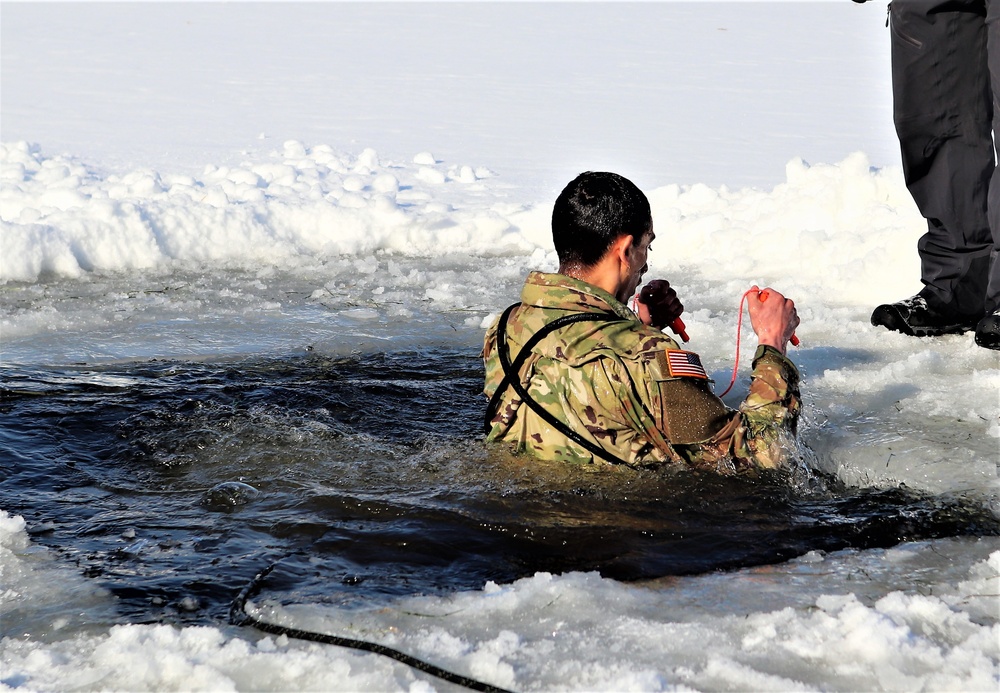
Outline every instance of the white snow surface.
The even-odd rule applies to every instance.
[[[648,276],[669,278],[685,302],[688,331],[717,383],[727,384],[735,353],[738,296],[751,284],[770,285],[794,298],[803,321],[793,359],[802,368],[805,410],[801,436],[815,466],[857,486],[893,486],[968,495],[997,509],[1000,444],[1000,354],[975,347],[970,335],[918,340],[877,330],[867,322],[873,306],[919,290],[915,243],[925,226],[903,186],[892,132],[884,6],[839,3],[443,4],[4,4],[2,10],[2,144],[0,150],[0,360],[46,364],[318,350],[389,349],[446,341],[475,347],[488,320],[515,299],[527,270],[556,268],[547,219],[557,190],[581,170],[616,170],[648,191],[657,234]],[[515,690],[998,690],[1000,679],[1000,539],[922,541],[886,550],[809,555],[779,566],[629,585],[590,574],[542,575],[443,598],[409,597],[392,609],[369,613],[255,604],[269,620],[328,631],[347,625],[464,674]],[[22,518],[0,513],[0,690],[450,690],[446,685],[383,658],[227,628],[111,625],[114,600],[31,543]],[[754,347],[744,334],[742,358]]]

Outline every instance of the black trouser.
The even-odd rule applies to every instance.
[[[900,143],[905,182],[922,215],[928,220],[928,230],[918,243],[924,289],[920,292],[939,307],[968,316],[980,316],[1000,307],[1000,263],[996,259],[1000,244],[1000,176],[997,171],[992,131],[1000,132],[1000,0],[896,0],[890,4],[894,120]]]

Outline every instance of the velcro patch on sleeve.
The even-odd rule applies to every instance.
[[[668,349],[656,354],[657,364],[663,373],[667,374],[671,377],[688,377],[708,380],[709,379],[698,354],[689,351]]]

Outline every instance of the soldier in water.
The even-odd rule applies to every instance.
[[[772,289],[749,292],[750,320],[758,339],[750,391],[738,411],[732,411],[714,393],[699,358],[660,331],[681,315],[683,308],[670,284],[659,279],[644,286],[633,313],[626,305],[647,270],[647,254],[655,237],[648,198],[632,183],[618,174],[586,172],[574,179],[557,198],[552,215],[553,240],[560,263],[557,273],[530,272],[519,303],[509,307],[487,331],[483,353],[486,369],[485,395],[490,398],[485,425],[487,440],[508,443],[517,453],[526,452],[543,459],[588,463],[623,463],[637,467],[675,463],[726,471],[748,468],[775,468],[781,463],[783,437],[794,434],[800,407],[797,371],[785,351],[799,321],[793,302]]]

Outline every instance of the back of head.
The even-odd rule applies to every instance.
[[[591,268],[602,258],[616,238],[624,234],[632,235],[638,241],[651,226],[651,214],[648,200],[642,191],[629,180],[615,173],[603,172],[584,172],[569,183],[555,201],[552,218],[553,241],[561,266],[576,264]]]

